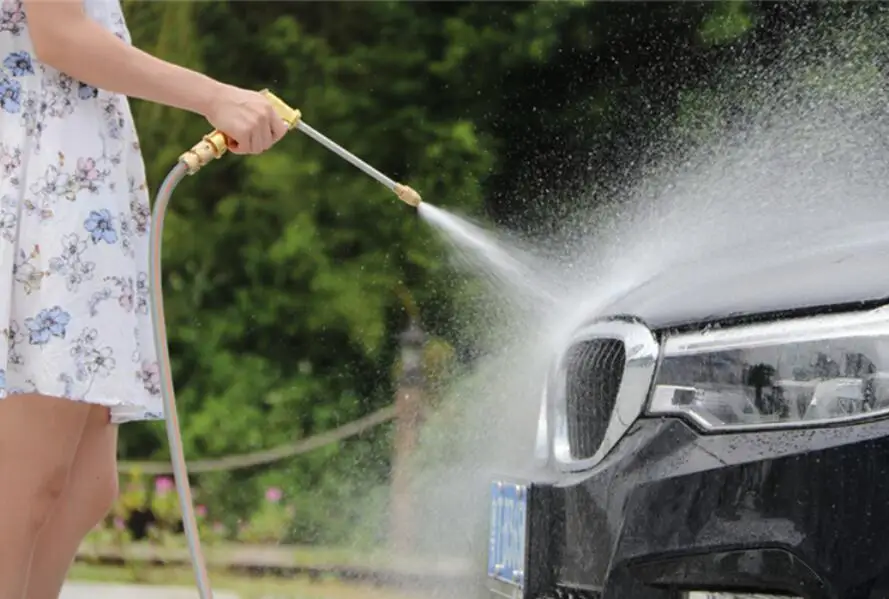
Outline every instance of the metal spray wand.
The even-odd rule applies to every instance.
[[[278,114],[288,125],[290,129],[296,129],[355,166],[394,192],[398,198],[407,204],[416,207],[421,203],[421,197],[414,189],[393,180],[325,136],[304,122],[300,111],[290,107],[266,89],[262,93],[269,99]],[[213,131],[179,159],[188,166],[188,174],[193,174],[209,162],[222,156],[228,149],[227,137],[223,132]]]
[[[156,194],[151,233],[151,256],[149,270],[151,285],[150,303],[155,343],[157,350],[167,437],[170,448],[173,473],[182,514],[183,525],[200,599],[212,599],[213,595],[196,520],[175,401],[175,393],[168,349],[163,306],[161,256],[163,225],[167,207],[175,187],[185,176],[194,174],[211,161],[220,158],[228,149],[228,137],[222,132],[214,130],[181,156],[178,163],[167,175]],[[288,124],[289,129],[297,129],[361,170],[391,190],[400,200],[416,208],[422,201],[420,195],[410,187],[396,182],[303,122],[300,111],[292,108],[267,90],[262,90],[263,94],[269,99],[278,115]]]

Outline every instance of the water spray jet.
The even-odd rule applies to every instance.
[[[170,449],[173,473],[182,514],[183,525],[200,599],[212,599],[213,595],[205,559],[202,551],[184,454],[175,400],[175,392],[168,349],[163,306],[161,256],[163,225],[167,206],[178,183],[187,175],[193,175],[210,162],[223,156],[229,148],[230,138],[223,132],[215,130],[180,156],[179,161],[170,171],[157,192],[153,214],[149,274],[152,290],[149,298],[155,343],[158,353],[158,363],[167,437]],[[391,190],[402,201],[411,207],[419,207],[422,198],[414,189],[393,180],[303,122],[301,112],[289,106],[266,89],[262,93],[271,102],[278,116],[287,123],[289,130],[297,129],[364,172]]]

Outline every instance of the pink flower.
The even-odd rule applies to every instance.
[[[207,509],[206,506],[202,505],[197,505],[195,509],[196,511],[197,516],[202,517],[206,517],[207,513]]]
[[[77,164],[77,173],[78,177],[86,181],[92,181],[99,178],[99,173],[94,159],[90,158],[79,158]]]
[[[8,20],[12,24],[17,24],[24,19],[24,13],[22,9],[16,7],[15,3],[10,1],[4,1],[2,7],[4,14],[4,18]]]
[[[158,477],[155,481],[155,492],[160,495],[163,495],[173,490],[174,484],[172,478],[168,477]]]
[[[155,362],[143,361],[139,375],[138,375],[145,389],[155,396],[160,393],[160,376],[159,365]]]
[[[121,285],[121,292],[118,301],[120,306],[127,312],[131,312],[134,305],[134,293],[132,284],[127,285]]]
[[[123,530],[126,528],[126,524],[122,518],[118,517],[114,519],[114,528],[118,530]]]
[[[275,487],[271,487],[266,490],[265,497],[266,500],[273,503],[276,503],[281,500],[283,494],[280,488]]]

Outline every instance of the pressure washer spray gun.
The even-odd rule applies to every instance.
[[[161,253],[163,225],[167,206],[177,184],[187,175],[193,175],[212,160],[220,158],[228,149],[228,138],[224,132],[213,131],[180,157],[178,164],[171,170],[160,187],[155,200],[151,237],[151,257],[149,271],[152,290],[150,300],[155,345],[159,353],[158,360],[162,396],[166,419],[166,432],[170,449],[173,472],[181,509],[183,524],[200,599],[212,599],[213,596],[205,559],[202,550],[196,521],[176,408],[174,387],[168,350],[163,305],[161,274]],[[269,99],[278,115],[288,124],[289,129],[297,129],[375,179],[395,193],[400,200],[413,207],[418,207],[422,201],[420,195],[410,187],[396,182],[343,148],[302,121],[300,110],[293,109],[267,90],[260,92]]]
[[[289,128],[299,130],[326,148],[352,164],[394,192],[398,198],[410,206],[417,207],[421,201],[420,195],[410,187],[396,182],[311,127],[301,120],[301,112],[290,107],[266,89],[261,91],[267,97],[280,117],[287,123]],[[180,161],[187,165],[189,175],[193,174],[209,162],[222,156],[228,149],[226,134],[218,131],[213,131],[191,149],[180,157]]]

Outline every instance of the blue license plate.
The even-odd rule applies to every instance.
[[[491,484],[491,515],[488,566],[488,576],[520,588],[524,588],[527,539],[528,486],[518,484],[496,481]]]

